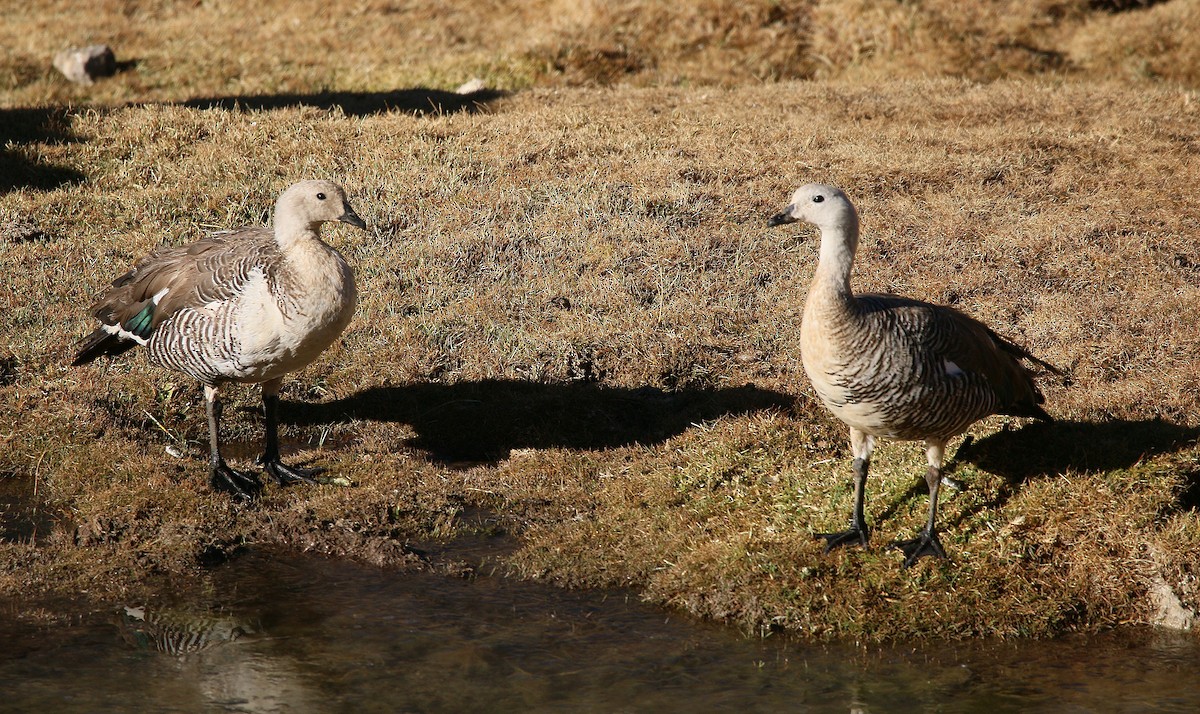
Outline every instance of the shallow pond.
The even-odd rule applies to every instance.
[[[0,711],[89,712],[613,712],[810,711],[815,712],[1200,711],[1200,645],[1192,636],[1143,629],[1094,637],[1018,643],[922,643],[880,647],[816,644],[778,636],[762,639],[645,605],[625,593],[566,591],[540,584],[484,575],[467,579],[422,572],[399,572],[296,554],[252,553],[211,570],[198,590],[170,607],[116,602],[111,610],[37,624],[0,610]]]

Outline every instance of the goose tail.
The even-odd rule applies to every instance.
[[[1046,422],[1050,422],[1055,421],[1054,417],[1044,410],[1040,404],[1021,404],[999,412],[1000,414],[1035,419]],[[1038,394],[1039,400],[1042,395]]]
[[[71,364],[73,366],[81,366],[87,364],[104,355],[115,357],[137,346],[138,342],[122,338],[119,334],[101,327],[82,339],[77,346],[77,352]]]
[[[1070,385],[1070,376],[1062,369],[1034,355],[1025,348],[1002,337],[985,325],[986,329],[990,336],[1002,350],[1019,359],[1024,359],[1053,374],[1063,379],[1065,384]]]

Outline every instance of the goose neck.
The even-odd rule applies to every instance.
[[[277,217],[274,229],[275,239],[282,249],[287,252],[299,246],[320,240],[319,229],[319,223],[310,223],[294,219],[290,220],[286,217]]]
[[[857,224],[853,221],[821,227],[821,243],[818,264],[814,277],[813,288],[823,296],[847,301],[852,300],[850,281],[858,238]]]

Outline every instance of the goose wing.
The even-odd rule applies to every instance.
[[[144,343],[163,322],[182,309],[200,307],[237,298],[254,269],[265,270],[277,261],[278,247],[269,228],[245,228],[229,232],[214,234],[185,246],[159,249],[138,263],[127,273],[117,278],[92,308],[92,314],[111,332],[117,332],[121,338]]]
[[[858,297],[868,316],[893,321],[903,332],[907,340],[928,370],[952,377],[961,372],[982,377],[995,395],[998,405],[997,413],[1050,419],[1040,406],[1044,399],[1031,374],[1021,363],[1020,359],[1027,359],[1058,373],[1057,369],[1030,354],[1027,350],[1001,337],[981,322],[953,308],[889,295],[866,295]]]

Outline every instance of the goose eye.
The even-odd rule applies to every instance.
[[[824,201],[824,196],[822,195],[816,195],[811,199],[815,203],[819,203]]]
[[[320,192],[316,194],[317,199],[320,200],[325,200],[326,198],[326,194],[322,192]]]

